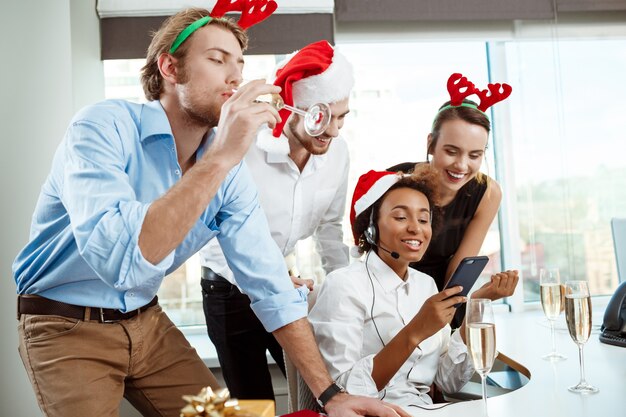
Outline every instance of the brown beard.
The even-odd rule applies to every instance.
[[[291,117],[287,123],[291,134],[298,143],[312,155],[322,155],[328,152],[332,139],[331,139],[326,147],[322,149],[316,147],[313,143],[314,138],[307,135],[307,138],[302,137],[297,130],[297,126],[300,119],[300,116],[294,115],[296,117]],[[326,138],[323,134],[319,137]]]
[[[183,108],[184,113],[186,114],[190,122],[197,125],[206,126],[210,129],[217,126],[218,124],[221,112],[221,107],[216,110],[212,108],[205,111],[198,111],[192,108]],[[185,84],[189,81],[189,77],[184,58],[181,58],[177,66],[179,84]]]
[[[217,112],[212,109],[206,112],[199,112],[192,109],[184,109],[185,113],[188,117],[191,122],[199,125],[206,126],[210,129],[217,126],[219,121],[221,108]]]

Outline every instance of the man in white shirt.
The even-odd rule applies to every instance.
[[[285,257],[292,257],[297,241],[313,236],[326,274],[349,263],[348,247],[343,242],[342,221],[345,208],[349,162],[347,144],[338,135],[349,109],[348,100],[354,83],[351,64],[324,40],[309,45],[296,52],[277,68],[275,84],[282,87],[281,96],[286,104],[307,110],[317,103],[328,103],[332,114],[329,125],[317,136],[311,136],[305,128],[304,117],[282,109],[280,114],[283,121],[272,130],[266,128],[258,134],[257,145],[250,148],[245,159],[258,187],[260,204],[266,215],[273,238]],[[250,299],[239,290],[217,240],[214,240],[201,251],[203,301],[208,334],[216,348],[225,381],[233,397],[243,399],[274,399],[273,389],[266,356],[268,350],[284,374],[284,362],[281,348],[272,334],[267,332],[250,307]],[[312,290],[312,281],[292,276],[295,286],[306,285]]]

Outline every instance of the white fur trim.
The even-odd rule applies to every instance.
[[[377,180],[368,191],[357,200],[354,205],[355,213],[355,217],[360,215],[364,211],[373,204],[380,198],[400,179],[412,175],[410,174],[399,174],[389,174],[382,177]]]
[[[362,256],[362,254],[359,250],[358,246],[351,246],[350,251],[350,256],[353,258],[358,258]]]
[[[330,104],[348,98],[354,85],[354,79],[352,66],[343,55],[335,49],[332,62],[326,70],[320,74],[299,80],[292,85],[292,93],[294,105],[298,107],[307,108],[316,103],[322,102]]]
[[[288,155],[290,150],[287,137],[283,134],[278,138],[274,137],[271,129],[267,128],[262,128],[257,135],[256,144],[259,148],[268,152],[278,154]]]

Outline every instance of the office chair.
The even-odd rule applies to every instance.
[[[626,281],[626,218],[613,218],[611,221],[611,225],[616,261],[619,280],[621,282]]]

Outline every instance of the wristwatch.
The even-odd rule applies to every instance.
[[[329,387],[324,390],[316,400],[319,406],[324,410],[326,405],[334,396],[340,393],[345,393],[346,391],[344,387],[333,381]]]

